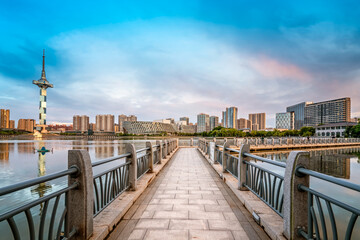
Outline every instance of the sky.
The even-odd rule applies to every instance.
[[[215,1],[211,0],[157,1],[21,1],[0,1],[0,108],[11,109],[10,118],[14,120],[21,118],[38,118],[39,88],[31,83],[41,77],[42,49],[46,51],[46,77],[55,87],[48,90],[47,105],[47,122],[71,123],[73,115],[90,115],[90,122],[95,122],[96,114],[122,114],[138,116],[138,120],[151,121],[155,119],[189,117],[191,122],[196,122],[196,114],[204,113],[221,117],[221,113],[226,107],[237,106],[239,111],[238,117],[248,117],[249,113],[265,112],[267,116],[267,127],[275,127],[275,113],[287,111],[285,107],[306,101],[316,102],[345,97],[351,97],[352,117],[360,117],[360,3],[356,1],[262,1]]]

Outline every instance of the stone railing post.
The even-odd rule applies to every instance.
[[[243,156],[244,153],[250,153],[250,145],[248,144],[244,144],[240,146],[240,150],[238,164],[238,174],[238,189],[242,191],[244,191],[249,190],[244,186],[246,182],[246,164],[242,161],[246,160],[246,157]]]
[[[134,191],[136,190],[137,178],[137,159],[136,150],[134,145],[129,143],[126,143],[125,147],[126,151],[126,153],[131,153],[131,156],[126,158],[126,161],[131,161],[131,163],[129,167],[129,178],[130,190]]]
[[[166,159],[167,153],[167,147],[166,140],[164,140],[163,139],[162,144],[163,149],[162,150],[163,158]]]
[[[169,140],[166,141],[167,149],[167,155],[170,155],[170,144]]]
[[[72,239],[89,239],[93,232],[93,206],[94,202],[93,183],[93,176],[91,160],[88,151],[84,150],[68,150],[68,167],[76,166],[80,172],[75,176],[69,176],[68,178],[69,186],[75,182],[79,182],[79,188],[69,191],[68,195],[69,203],[68,207],[69,221],[69,226],[77,228],[77,233]]]
[[[307,192],[301,191],[298,190],[298,185],[301,184],[309,188],[309,176],[298,176],[295,174],[296,168],[300,166],[308,168],[310,164],[310,157],[309,152],[299,151],[292,151],[288,157],[285,171],[284,182],[284,203],[283,207],[284,213],[284,235],[289,239],[304,239],[298,235],[298,231],[299,227],[307,228],[308,215],[307,207],[308,209],[308,196]],[[303,229],[306,231],[308,229]]]
[[[162,142],[160,140],[156,140],[156,145],[160,146],[159,147],[158,152],[157,150],[158,158],[159,162],[157,163],[161,164],[162,160],[161,162],[162,158]]]
[[[193,146],[193,138],[191,138],[190,141],[190,146]]]
[[[176,145],[175,145],[177,149],[179,146],[179,138],[177,138],[176,141]]]
[[[226,141],[224,144],[223,148],[222,159],[223,170],[224,174],[226,172],[227,164],[227,158],[226,154],[230,154],[230,151],[228,150],[224,150],[229,147],[230,147],[231,143],[230,145],[230,141]]]
[[[209,158],[212,162],[212,165],[215,161],[215,155],[216,141],[212,141],[214,142],[209,142]]]
[[[154,154],[151,142],[147,141],[149,142],[146,142],[146,148],[150,148],[147,150],[146,151],[147,156],[148,154],[148,158],[149,170],[150,168],[149,172],[152,173],[153,171],[153,166]]]

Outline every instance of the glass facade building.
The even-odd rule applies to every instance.
[[[222,121],[223,127],[228,128],[237,128],[237,122],[238,108],[234,107],[233,107],[226,108],[226,111],[223,111],[222,114]]]
[[[215,127],[219,126],[219,118],[216,116],[210,116],[210,131],[214,129]]]
[[[304,125],[304,116],[305,106],[306,106],[313,103],[311,102],[303,102],[298,104],[290,106],[286,108],[286,112],[294,112],[294,129],[298,130],[302,128]]]
[[[290,130],[294,129],[294,112],[288,112],[284,113],[276,113],[276,128],[279,129],[286,129]]]
[[[210,131],[210,119],[208,114],[201,113],[197,115],[197,133],[206,132],[206,131]]]
[[[348,98],[343,98],[331,100],[310,104],[305,106],[304,113],[304,126],[317,126],[320,124],[338,123],[347,122],[351,122],[351,103],[350,98],[346,97]]]

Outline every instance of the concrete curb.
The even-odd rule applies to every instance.
[[[123,193],[101,212],[94,218],[93,229],[93,234],[89,240],[101,240],[105,239],[114,228],[120,221],[131,207],[134,203],[163,168],[172,158],[180,147],[177,147],[174,152],[169,155],[166,159],[161,159],[162,163],[154,165],[154,169],[152,173],[147,173],[141,178],[137,182],[137,191],[127,191]]]
[[[251,214],[254,212],[260,217],[260,225],[265,231],[271,239],[276,240],[286,240],[283,234],[283,219],[254,194],[250,191],[242,191],[238,190],[238,180],[229,173],[223,173],[222,165],[218,164],[214,164],[209,157],[204,154],[200,149],[198,149],[201,154],[209,163],[215,170],[242,203],[245,207]]]

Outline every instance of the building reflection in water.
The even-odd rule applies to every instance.
[[[339,178],[350,179],[350,159],[352,155],[358,156],[358,163],[360,160],[360,156],[359,152],[360,148],[343,148],[341,149],[329,149],[317,150],[309,151],[310,155],[310,169],[319,172]],[[289,154],[289,151],[285,152],[259,153],[258,155],[278,161],[285,162]]]
[[[44,182],[35,186],[31,189],[31,193],[33,194],[37,194],[39,198],[43,197],[47,192],[51,191],[52,187],[50,183],[46,182]],[[46,173],[46,160],[45,156],[46,152],[38,152],[38,177],[44,176]],[[44,203],[41,203],[40,206],[40,211],[39,215],[41,215]],[[43,145],[44,147],[44,143],[40,143],[39,146],[39,148],[40,150]]]
[[[0,143],[0,161],[3,163],[8,163],[9,159],[9,143]]]
[[[21,142],[17,143],[18,154],[19,153],[32,153],[36,150],[35,147],[35,143],[33,142]]]
[[[76,140],[78,141],[73,141],[72,144],[73,145],[72,149],[77,150],[85,150],[89,151],[88,141],[86,140]]]
[[[95,143],[95,157],[98,159],[106,158],[115,156],[114,155],[114,146],[109,144],[108,142],[102,143],[101,141],[97,143]]]

